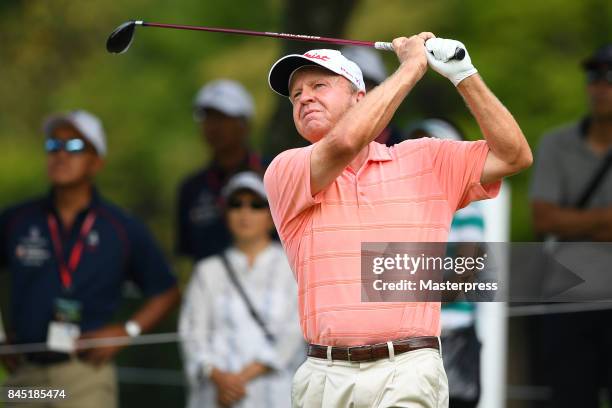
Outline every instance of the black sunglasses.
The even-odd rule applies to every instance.
[[[48,153],[53,153],[58,152],[63,149],[65,152],[74,154],[76,153],[80,153],[86,150],[86,144],[82,139],[76,138],[69,139],[65,141],[55,138],[47,138],[45,141],[45,151]]]
[[[228,201],[227,206],[230,209],[239,209],[244,207],[248,207],[254,210],[260,210],[268,208],[268,203],[263,200],[242,200],[235,198],[233,198]]]
[[[605,81],[609,84],[612,84],[612,69],[590,69],[586,71],[587,82],[590,84],[601,81]]]

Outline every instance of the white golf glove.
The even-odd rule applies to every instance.
[[[463,43],[455,40],[439,38],[431,38],[424,43],[427,50],[426,55],[430,66],[437,72],[448,79],[456,86],[463,80],[477,72],[471,61],[470,57]],[[461,60],[451,60],[455,53],[458,47],[465,49],[465,57]]]

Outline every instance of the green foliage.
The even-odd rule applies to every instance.
[[[105,194],[148,220],[167,248],[171,249],[175,189],[179,180],[204,162],[208,154],[191,119],[191,101],[198,87],[210,79],[222,76],[239,79],[252,91],[257,102],[257,118],[254,125],[253,145],[260,146],[267,120],[280,100],[266,88],[267,69],[277,56],[281,46],[275,39],[139,28],[130,52],[118,56],[105,53],[104,43],[109,32],[120,23],[131,18],[165,22],[279,31],[284,4],[279,1],[236,1],[229,4],[191,0],[170,3],[157,0],[134,0],[128,3],[63,0],[52,1],[34,0],[26,2],[4,2],[0,10],[0,150],[0,207],[45,190],[44,157],[41,151],[40,123],[48,113],[79,107],[91,110],[103,119],[109,138],[110,151],[107,167],[98,181]],[[611,5],[603,0],[581,1],[557,0],[538,2],[523,0],[494,4],[483,1],[436,0],[428,2],[363,0],[354,11],[346,38],[384,40],[425,30],[464,41],[485,81],[517,117],[534,148],[544,130],[579,117],[586,112],[579,61],[597,45],[610,39]],[[463,125],[476,138],[478,129],[451,85],[431,71],[398,111],[397,121],[402,124],[427,115],[449,116]],[[513,239],[530,239],[526,190],[530,173],[514,176]],[[395,56],[387,52],[384,57],[390,71],[396,66]]]
[[[98,1],[84,2],[62,0],[51,2],[35,0],[27,2],[15,2],[0,9],[0,78],[0,148],[2,152],[0,163],[0,208],[21,199],[47,190],[40,128],[43,118],[53,112],[84,107],[102,118],[109,141],[109,154],[106,168],[100,176],[99,185],[104,194],[146,219],[169,250],[171,246],[175,189],[181,178],[205,162],[207,155],[192,119],[191,103],[197,89],[205,82],[219,76],[233,77],[244,82],[260,101],[266,98],[265,69],[276,55],[276,41],[268,39],[254,39],[249,37],[143,28],[137,30],[133,47],[124,55],[109,55],[104,47],[107,36],[121,22],[131,19],[253,29],[265,31],[278,27],[281,14],[278,2],[241,2],[240,7],[225,7],[221,4],[191,0],[179,4],[160,1],[135,0],[125,4]],[[255,125],[261,127],[265,115]]]

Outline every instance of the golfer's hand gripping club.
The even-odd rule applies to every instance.
[[[375,42],[374,47],[379,50],[394,52],[393,44],[390,42]],[[458,47],[454,50],[454,53],[450,59],[453,60],[463,60],[466,52],[464,48]]]
[[[478,72],[471,63],[471,59],[463,43],[455,40],[439,38],[431,38],[425,42],[426,54],[430,67],[443,76],[447,78],[456,86],[464,79]],[[463,51],[463,58],[456,58],[458,49]]]

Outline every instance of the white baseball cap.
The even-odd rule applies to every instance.
[[[207,84],[199,90],[194,100],[194,119],[200,122],[204,117],[204,109],[214,109],[232,117],[240,117],[251,118],[254,113],[254,105],[252,97],[241,84],[236,81],[227,79],[218,79]]]
[[[361,70],[357,64],[343,56],[340,51],[329,49],[317,49],[308,51],[303,54],[291,54],[283,57],[276,61],[270,70],[268,79],[271,89],[282,96],[289,97],[289,84],[292,74],[299,68],[309,65],[318,65],[344,77],[352,83],[360,90],[365,91],[365,87]]]
[[[75,128],[81,135],[85,139],[93,146],[99,156],[104,157],[107,153],[106,136],[100,120],[94,115],[84,110],[75,110],[65,113],[52,115],[45,119],[43,126],[43,132],[48,137],[52,136],[53,132],[58,126],[68,124]]]
[[[250,190],[267,201],[267,196],[262,178],[257,173],[250,171],[246,171],[235,174],[227,183],[222,190],[222,195],[224,199],[227,199],[238,190]]]
[[[349,46],[342,48],[341,52],[345,57],[354,62],[359,66],[362,72],[364,79],[371,80],[377,84],[382,83],[387,77],[387,72],[379,52],[370,47],[354,46]]]

